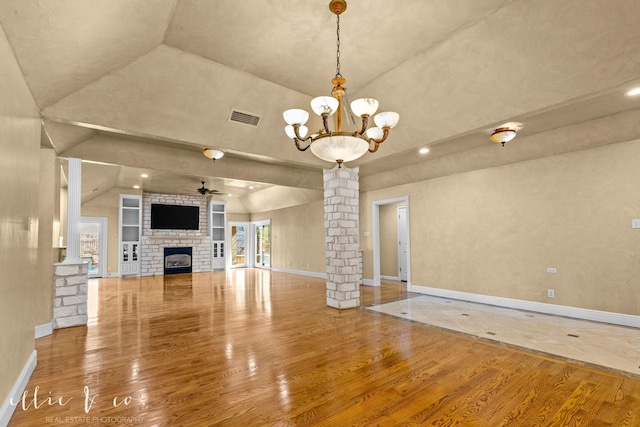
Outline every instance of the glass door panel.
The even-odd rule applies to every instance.
[[[270,223],[264,224],[257,224],[255,227],[255,245],[256,243],[255,252],[255,267],[270,267]]]
[[[246,235],[247,225],[243,224],[230,224],[231,246],[231,254],[230,252],[231,267],[246,267],[247,264],[245,256],[246,252]]]
[[[102,222],[99,220],[95,222],[89,219],[83,218],[79,224],[80,230],[80,256],[82,260],[88,264],[88,277],[104,277],[103,260],[101,256],[102,246],[101,242],[102,234]]]

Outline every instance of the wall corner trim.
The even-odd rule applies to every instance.
[[[53,334],[53,320],[52,320],[48,323],[44,324],[35,326],[35,339],[36,339]]]
[[[577,319],[588,320],[619,325],[640,328],[640,316],[630,315],[619,313],[602,311],[575,307],[543,303],[478,294],[435,288],[413,285],[410,291],[428,295],[496,306],[523,310],[568,317]]]
[[[6,397],[0,409],[0,426],[7,426],[14,412],[17,405],[15,404],[22,395],[33,372],[37,364],[37,351],[34,349],[9,393]]]

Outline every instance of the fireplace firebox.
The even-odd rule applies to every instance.
[[[192,247],[172,247],[168,248],[164,248],[164,274],[166,275],[170,274],[191,273],[192,271]]]

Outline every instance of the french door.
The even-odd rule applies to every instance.
[[[252,223],[254,241],[255,243],[255,254],[254,263],[255,267],[266,268],[270,268],[271,244],[270,220],[265,220]]]
[[[234,222],[229,222],[230,249],[228,255],[231,268],[243,267],[247,267],[247,247],[251,248],[247,244],[248,231],[250,223]]]
[[[262,220],[253,222],[229,222],[230,249],[229,254],[229,268],[247,267],[271,268],[271,227],[270,220]]]

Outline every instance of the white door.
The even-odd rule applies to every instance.
[[[407,255],[408,247],[407,224],[406,206],[398,206],[397,210],[398,222],[398,275],[401,281],[407,281],[408,277],[407,273],[408,269],[408,259]]]
[[[107,217],[89,217],[83,216],[80,220],[80,256],[83,261],[87,262],[88,266],[88,273],[89,277],[107,277],[106,262],[107,222]]]

